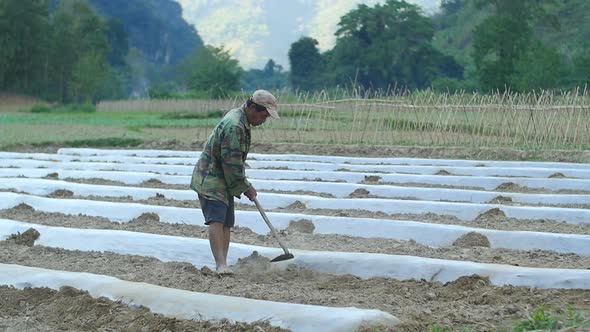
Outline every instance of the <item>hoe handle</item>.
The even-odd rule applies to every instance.
[[[276,239],[283,250],[284,250],[285,254],[289,254],[289,251],[278,236],[273,226],[266,215],[265,212],[258,201],[256,197],[255,196],[253,200],[256,206],[264,220],[268,226],[271,232],[272,236]]]

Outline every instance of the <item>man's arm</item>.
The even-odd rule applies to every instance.
[[[228,193],[233,196],[238,196],[242,193],[244,193],[250,198],[251,190],[247,195],[245,192],[253,187],[247,179],[245,173],[245,164],[242,158],[243,151],[246,151],[245,142],[244,138],[245,134],[241,128],[236,126],[226,129],[221,144],[221,162]]]

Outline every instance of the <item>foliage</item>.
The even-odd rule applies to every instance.
[[[418,6],[403,1],[389,0],[382,5],[378,4],[373,7],[361,5],[341,18],[336,34],[337,40],[335,47],[327,56],[329,63],[329,71],[335,84],[345,85],[349,83],[379,89],[385,89],[397,85],[412,89],[427,87],[436,76],[463,78],[463,69],[452,57],[443,55],[432,46],[433,26],[431,19],[423,15]]]
[[[47,33],[50,25],[48,16],[49,2],[45,0],[30,0],[26,1],[14,0],[1,0],[0,6],[0,90],[12,90],[33,93],[38,93],[36,83],[42,79],[45,73],[43,65],[47,60],[46,49],[48,45]]]
[[[58,105],[50,107],[43,105],[34,105],[30,108],[29,112],[34,113],[92,113],[96,112],[96,107],[92,104],[85,103],[87,104],[76,104]]]
[[[194,55],[186,59],[180,67],[181,72],[185,75],[185,81],[188,88],[192,90],[201,91],[206,91],[210,98],[217,99],[227,96],[230,93],[239,89],[239,82],[241,71],[237,60],[231,58],[229,52],[220,47],[208,46],[197,50]]]
[[[179,113],[173,112],[175,113],[166,113],[161,116],[161,119],[205,119],[209,118],[220,119],[223,117],[223,110],[209,110],[205,112],[195,112]]]
[[[517,323],[513,330],[515,332],[547,330],[554,331],[565,328],[570,327],[590,328],[590,318],[584,316],[582,313],[576,312],[569,306],[565,314],[566,315],[558,315],[550,311],[546,310],[544,306],[540,306],[534,311],[533,315]]]
[[[324,61],[318,49],[318,41],[310,37],[302,37],[291,45],[288,54],[291,69],[290,78],[290,83],[294,88],[308,91],[320,88],[321,82],[320,76],[324,65]]]
[[[550,0],[514,1],[449,0],[441,2],[441,11],[433,17],[436,29],[434,43],[438,49],[447,54],[453,55],[466,69],[466,80],[471,81],[477,79],[484,90],[509,88],[521,91],[530,91],[541,86],[554,89],[567,89],[584,86],[589,76],[585,70],[582,59],[590,47],[587,37],[590,31],[590,21],[586,19],[590,12],[590,2],[583,0],[557,1]],[[480,53],[479,67],[476,68],[475,61],[476,29],[480,29],[480,46],[486,43],[489,51]],[[537,73],[525,78],[520,75],[530,70]],[[510,44],[521,44],[510,52],[504,50],[510,50]],[[507,66],[496,63],[501,58],[505,59]],[[560,77],[555,81],[548,78],[547,74]],[[526,61],[535,60],[535,66],[531,63],[527,66]],[[492,37],[499,38],[497,42],[491,41]],[[491,20],[496,20],[497,24],[492,24]],[[543,78],[538,77],[545,71]],[[485,20],[487,26],[481,26]],[[510,54],[512,61],[507,60]],[[560,60],[555,59],[556,53]],[[540,84],[539,79],[546,83]]]
[[[514,73],[508,78],[512,86],[516,91],[539,90],[553,89],[558,87],[562,77],[566,76],[566,67],[561,63],[562,59],[557,49],[546,46],[537,41],[534,45],[527,50],[515,64]]]
[[[243,90],[250,91],[254,91],[258,89],[273,90],[280,90],[286,88],[288,84],[288,73],[284,72],[282,65],[278,65],[270,58],[262,70],[258,69],[253,69],[243,72],[241,76],[240,86]]]

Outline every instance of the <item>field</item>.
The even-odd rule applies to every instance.
[[[586,103],[564,99],[544,105],[564,113],[534,118],[534,124],[554,123],[541,133],[515,126],[505,130],[498,112],[475,111],[461,115],[452,107],[434,117],[432,107],[416,112],[417,99],[409,106],[372,108],[372,112],[359,112],[358,101],[323,102],[315,96],[312,102],[297,100],[285,107],[283,120],[253,130],[253,148],[249,157],[247,173],[258,190],[260,202],[296,259],[276,264],[268,261],[282,252],[253,204],[244,198],[237,202],[237,226],[233,232],[229,260],[236,272],[233,276],[216,276],[197,199],[187,186],[200,146],[220,112],[236,101],[184,105],[174,102],[146,106],[129,103],[99,105],[96,112],[52,112],[40,114],[10,110],[0,114],[0,274],[0,316],[0,329],[8,331],[121,331],[332,331],[457,331],[590,330],[590,160]],[[517,107],[506,107],[504,112],[512,124],[518,124]],[[71,149],[75,147],[98,146],[104,149]],[[186,108],[201,109],[192,115]]]

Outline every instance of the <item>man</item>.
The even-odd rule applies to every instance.
[[[277,111],[277,100],[270,92],[263,90],[258,90],[240,107],[229,111],[216,126],[207,141],[192,174],[191,188],[197,192],[205,222],[208,227],[209,242],[216,264],[216,271],[220,274],[229,274],[233,272],[227,265],[227,257],[230,240],[231,229],[234,225],[235,218],[234,209],[234,196],[239,197],[242,193],[252,201],[257,196],[257,192],[247,179],[245,173],[245,161],[250,148],[251,138],[250,131],[251,127],[263,124],[268,117],[279,118]]]

